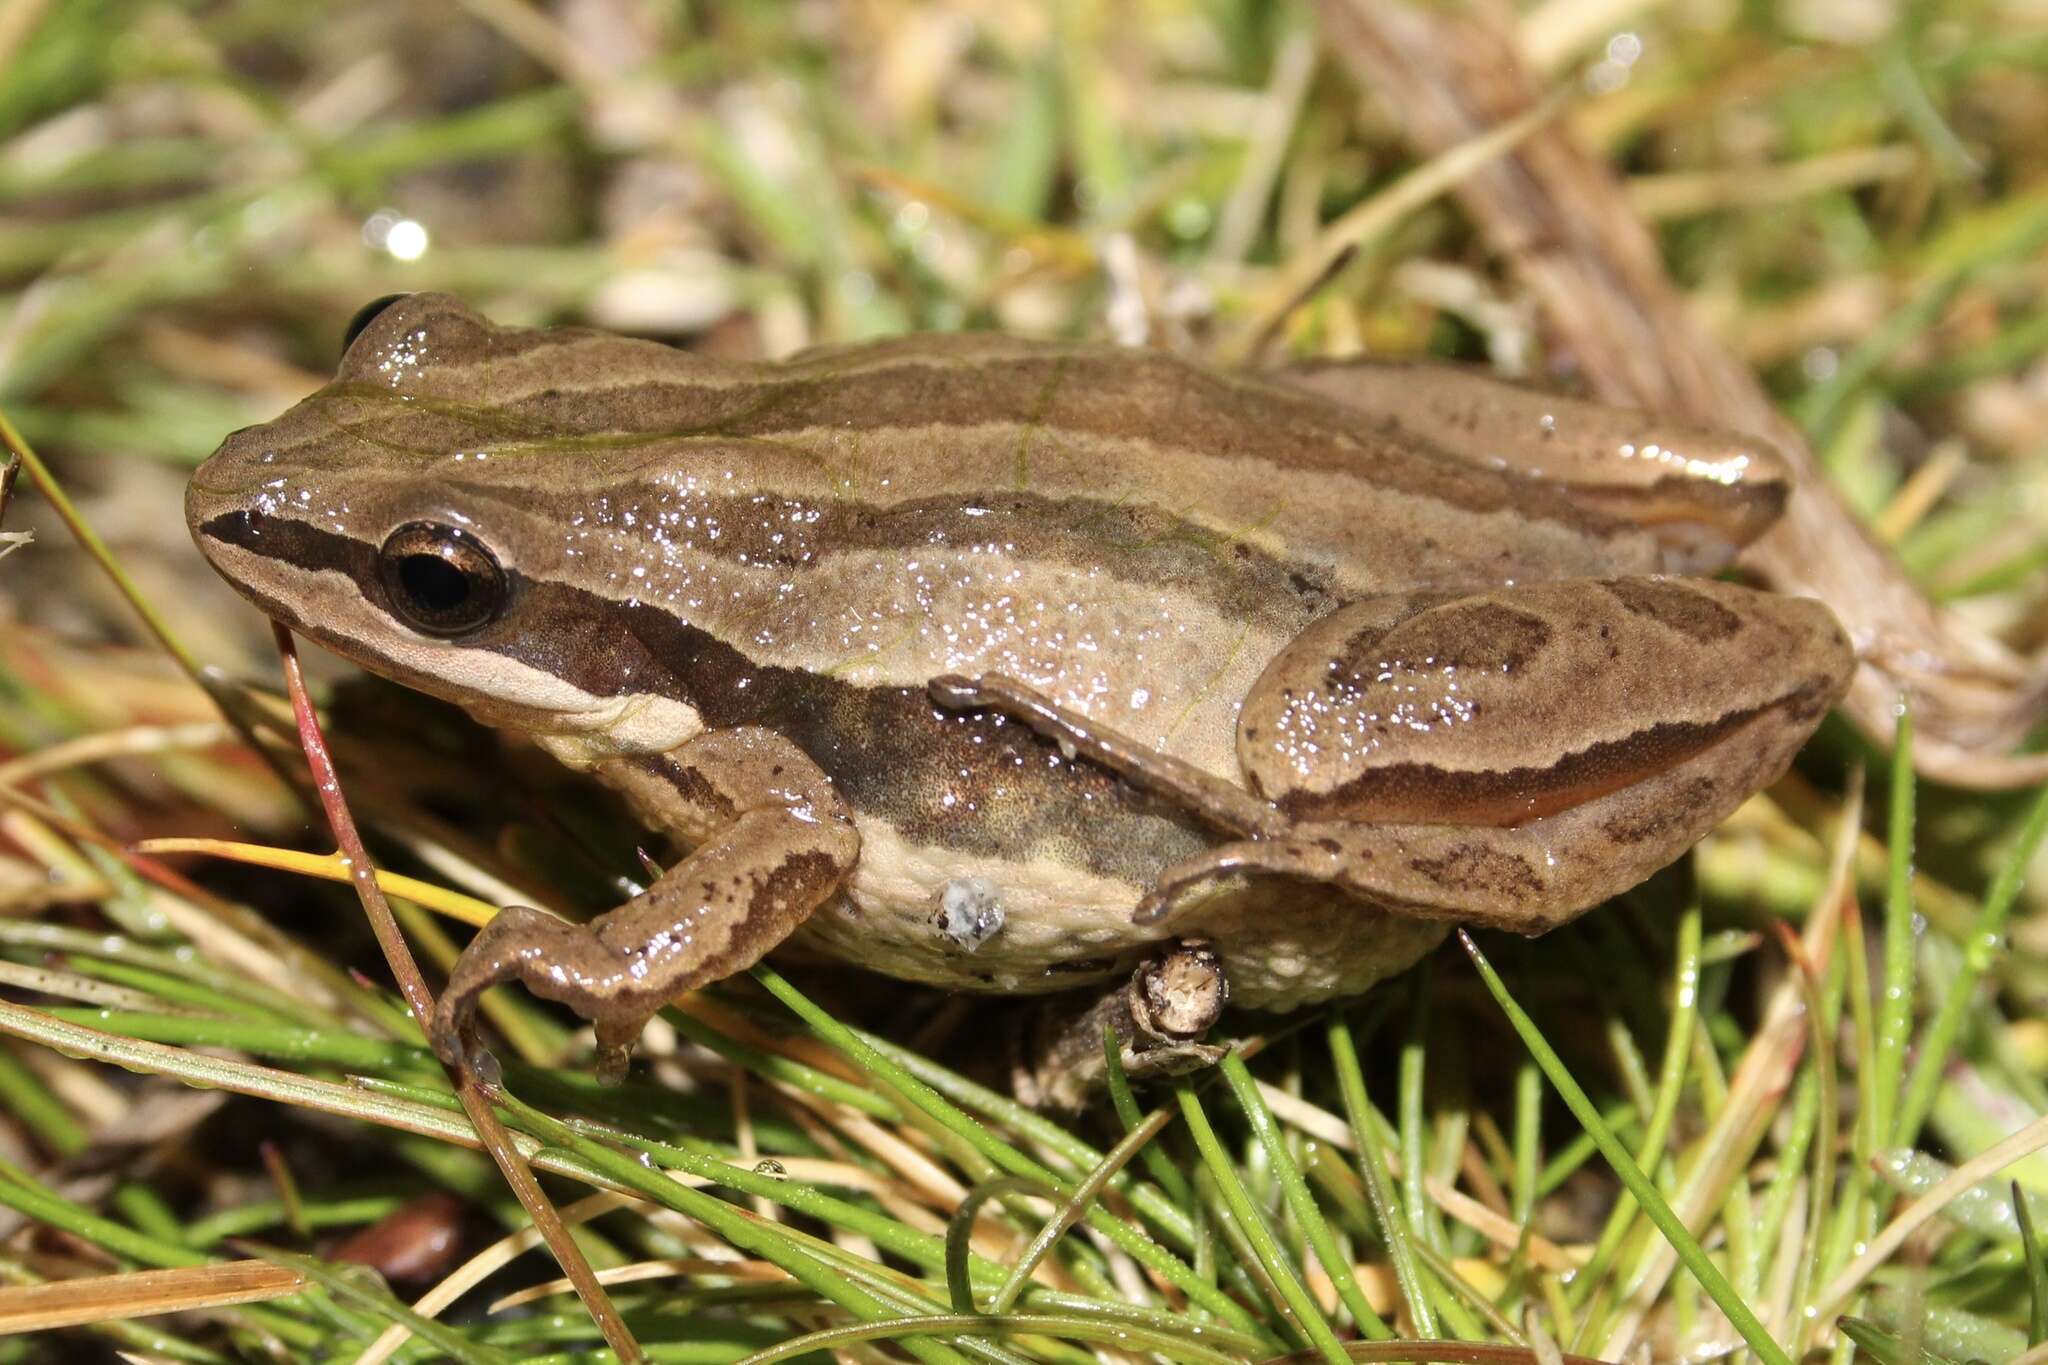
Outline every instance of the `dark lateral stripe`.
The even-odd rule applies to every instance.
[[[1630,523],[1652,528],[1672,522],[1694,521],[1712,527],[1736,546],[1747,544],[1778,519],[1789,499],[1789,485],[1780,483],[1725,485],[1671,475],[1646,485],[1636,486],[1559,481],[1555,486]]]
[[[1099,875],[1148,885],[1167,863],[1197,852],[1210,842],[1195,824],[1093,764],[1061,758],[1056,745],[1001,717],[941,712],[918,687],[858,687],[828,676],[756,663],[721,641],[655,608],[612,601],[575,586],[514,574],[510,609],[498,622],[456,643],[548,671],[594,697],[657,692],[693,705],[710,727],[759,726],[778,731],[811,755],[855,813],[886,822],[912,842],[1019,862],[1045,856]],[[201,535],[288,563],[301,572],[340,572],[363,586],[367,605],[390,617],[373,569],[375,547],[301,522],[231,513],[208,520]],[[328,639],[316,620],[298,624],[317,639]]]
[[[376,566],[376,547],[354,538],[316,528],[305,522],[243,510],[220,513],[197,526],[195,536],[287,564],[306,573],[332,572],[345,575],[358,586],[378,609],[389,615],[388,605],[383,601]],[[237,591],[255,598],[268,615],[294,627],[307,625],[296,610],[265,595],[256,594],[245,580],[230,580]]]
[[[1412,823],[1485,826],[1514,826],[1584,804],[1685,762],[1772,710],[1810,706],[1817,684],[1810,681],[1771,702],[1727,713],[1709,722],[1666,722],[1646,727],[1622,738],[1589,745],[1546,766],[1483,771],[1455,771],[1417,762],[1377,766],[1330,790],[1284,792],[1275,803],[1289,815],[1303,819],[1343,819],[1374,823]]]

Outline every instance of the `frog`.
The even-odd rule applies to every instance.
[[[591,1021],[600,1076],[622,1076],[644,1023],[670,1000],[784,952],[953,991],[1020,996],[1117,986],[1168,954],[1201,964],[1204,999],[1280,1011],[1361,993],[1419,961],[1457,924],[1539,934],[1643,882],[1777,778],[1850,682],[1855,654],[1827,605],[1715,577],[1785,504],[1786,464],[1758,440],[1533,390],[1457,367],[1342,361],[1227,373],[1163,351],[975,332],[886,338],[748,362],[586,328],[499,326],[448,293],[379,298],[351,322],[335,378],[273,420],[232,433],[190,478],[184,511],[200,553],[270,618],[377,674],[447,701],[594,777],[678,851],[636,895],[586,923],[512,905],[479,930],[452,968],[428,1033],[451,1066],[473,1061],[481,993],[512,980]]]

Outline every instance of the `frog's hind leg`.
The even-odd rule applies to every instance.
[[[1469,594],[1391,594],[1357,599],[1313,623],[1274,658],[1239,714],[1238,755],[1247,790],[1116,735],[1006,677],[935,687],[943,701],[994,706],[1208,820],[1235,839],[1165,871],[1135,912],[1139,922],[1204,933],[1196,907],[1219,880],[1273,876],[1329,884],[1381,908],[1418,919],[1461,920],[1535,934],[1635,885],[1684,852],[1749,795],[1776,778],[1848,681],[1854,658],[1838,625],[1823,605],[1709,581],[1643,577],[1549,581]]]

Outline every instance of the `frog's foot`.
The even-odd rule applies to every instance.
[[[488,1055],[475,1053],[475,1012],[482,995],[493,986],[513,980],[523,980],[535,993],[556,998],[547,988],[554,981],[556,964],[590,950],[592,936],[588,926],[574,924],[528,906],[508,906],[481,928],[452,968],[446,989],[439,998],[429,1028],[430,1043],[438,1057],[449,1066],[480,1075],[479,1065]]]
[[[937,704],[953,709],[992,709],[1010,716],[1068,750],[1083,754],[1144,790],[1169,801],[1222,830],[1238,836],[1270,836],[1285,829],[1287,821],[1273,805],[1216,776],[1118,732],[1056,702],[1037,689],[999,672],[972,679],[957,675],[938,676],[927,685]]]
[[[1303,825],[1274,840],[1234,840],[1167,868],[1136,905],[1131,919],[1138,925],[1157,925],[1171,920],[1186,908],[1197,903],[1214,884],[1227,879],[1251,875],[1272,875],[1349,887],[1360,831],[1345,825]]]
[[[1139,966],[1127,983],[1105,994],[1089,1008],[1052,1014],[1057,1005],[1042,1006],[1033,1031],[1027,1062],[1017,1067],[1013,1084],[1020,1099],[1034,1107],[1077,1111],[1106,1077],[1105,1032],[1116,1037],[1120,1064],[1130,1080],[1162,1078],[1198,1070],[1219,1061],[1226,1048],[1200,1041],[1221,1015],[1230,993],[1219,957],[1207,943],[1191,940],[1174,944]]]

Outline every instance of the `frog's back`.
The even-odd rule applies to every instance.
[[[563,430],[751,443],[803,452],[818,463],[805,489],[871,505],[1005,491],[1069,502],[1152,507],[1203,539],[1253,546],[1321,567],[1346,593],[1419,587],[1472,588],[1513,578],[1636,569],[1655,562],[1643,534],[1529,481],[1390,437],[1326,398],[1250,377],[1216,373],[1163,352],[970,334],[905,337],[808,353],[779,365],[730,364],[593,333],[576,335],[604,353],[567,366],[556,356],[547,386],[495,404],[523,419]]]
[[[453,517],[478,529],[519,574],[687,624],[760,664],[867,687],[918,687],[937,673],[1005,670],[1208,769],[1234,772],[1230,738],[1238,700],[1280,646],[1335,603],[1376,591],[1465,590],[1520,580],[1650,568],[1648,539],[1529,483],[1387,438],[1322,396],[1205,370],[1165,354],[971,334],[903,338],[815,353],[779,365],[736,363],[599,332],[498,328],[446,296],[417,295],[379,319],[378,345],[352,346],[334,383],[275,422],[235,440],[209,466],[214,481],[247,481],[264,505],[301,514],[367,546],[413,518]],[[556,656],[612,659],[563,643]]]

